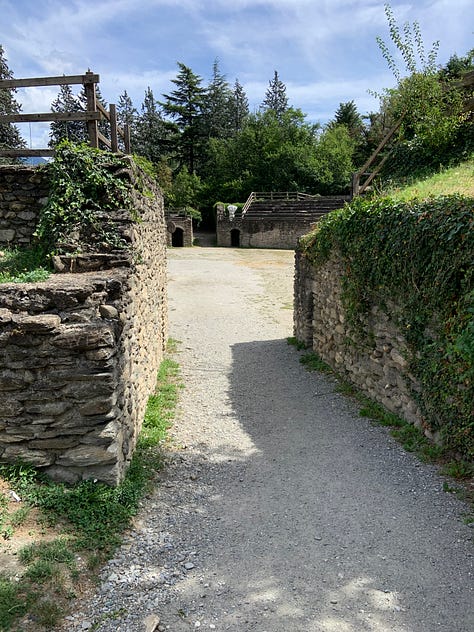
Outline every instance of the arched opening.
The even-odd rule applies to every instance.
[[[240,230],[236,229],[232,229],[230,233],[231,241],[231,246],[234,247],[240,247]]]
[[[175,247],[183,247],[184,243],[184,231],[182,228],[176,227],[173,233],[172,234],[172,246]]]

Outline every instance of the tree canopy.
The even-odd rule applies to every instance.
[[[21,148],[25,146],[25,142],[22,138],[19,130],[16,125],[9,123],[4,123],[0,125],[0,148],[5,149],[10,149]],[[4,89],[0,91],[0,114],[16,114],[20,112],[21,108],[15,97],[16,90],[12,89],[8,90]],[[13,79],[13,72],[9,69],[7,60],[5,56],[3,47],[0,44],[0,79]],[[10,160],[0,158],[0,163],[13,162]]]

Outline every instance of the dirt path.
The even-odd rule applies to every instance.
[[[103,612],[104,621],[97,629],[105,632],[153,630],[187,631],[193,629],[245,632],[466,632],[473,629],[472,530],[461,522],[462,504],[443,490],[443,482],[432,467],[417,462],[391,439],[386,431],[359,417],[355,405],[336,393],[332,379],[306,372],[298,361],[298,352],[284,340],[292,331],[292,252],[195,248],[170,251],[170,336],[180,341],[178,357],[185,385],[174,430],[176,444],[161,485],[146,504],[137,528],[104,572],[102,588],[90,607],[95,617]]]
[[[395,632],[465,632],[474,628],[471,542],[472,532],[458,517],[463,508],[442,489],[442,481],[429,466],[421,465],[382,430],[361,419],[352,404],[334,392],[332,380],[305,372],[298,363],[298,354],[284,340],[292,331],[292,296],[293,254],[281,251],[202,249],[171,251],[170,260],[171,335],[181,341],[180,361],[187,387],[182,400],[182,416],[175,435],[187,446],[187,464],[195,473],[196,504],[179,528],[196,554],[195,567],[178,587],[178,598],[161,614],[172,630],[185,630],[194,626],[224,630],[359,632],[363,630]]]

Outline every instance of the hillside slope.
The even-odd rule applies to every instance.
[[[408,200],[414,198],[418,198],[422,199],[434,196],[454,194],[458,193],[464,195],[474,197],[474,154],[470,159],[454,167],[448,168],[438,173],[424,179],[418,180],[406,187],[396,187],[386,189],[383,193],[399,200]]]

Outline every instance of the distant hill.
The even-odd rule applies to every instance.
[[[43,164],[47,164],[49,161],[46,159],[42,157],[38,157],[34,156],[35,157],[27,157],[22,159],[22,162],[27,165],[31,165],[35,166]]]

